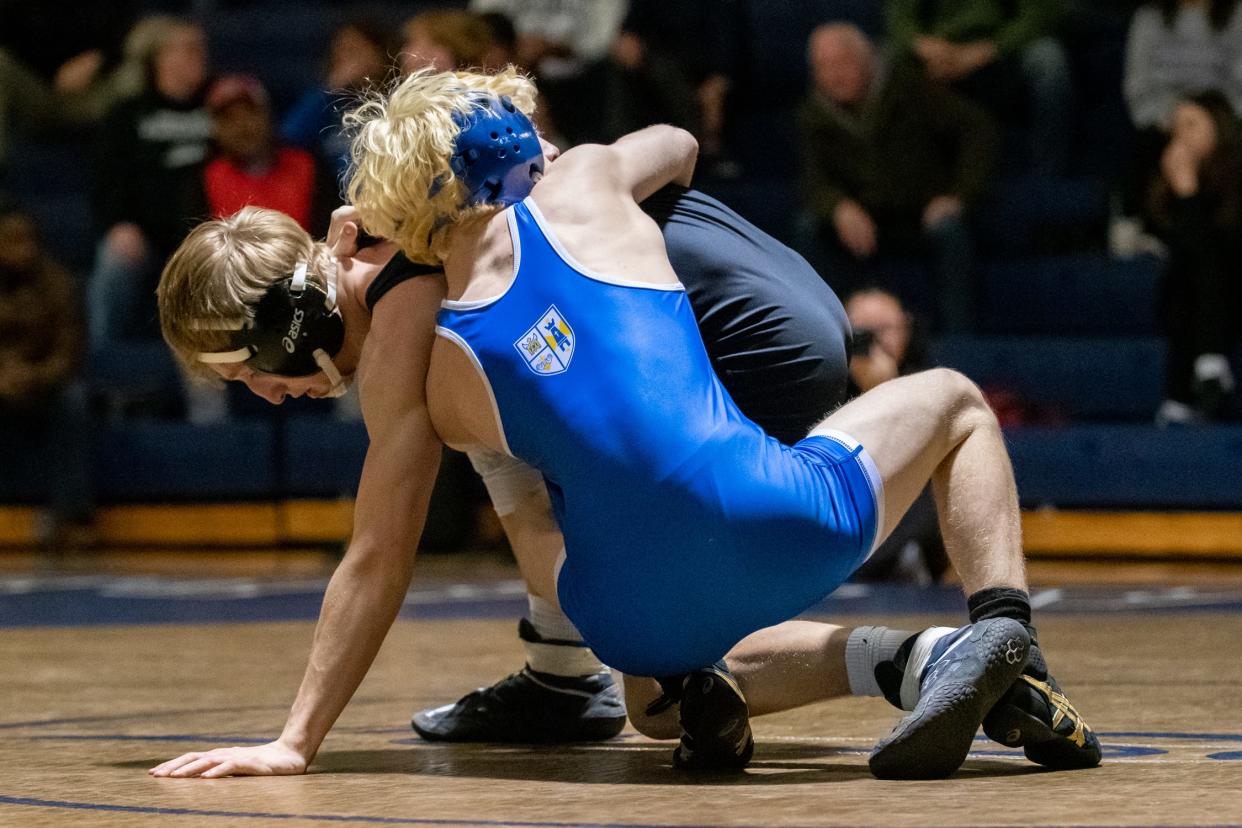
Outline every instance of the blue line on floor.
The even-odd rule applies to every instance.
[[[552,821],[533,821],[478,819],[448,819],[370,816],[364,815],[308,814],[214,810],[78,802],[15,797],[0,795],[0,805],[167,815],[176,816],[201,816],[248,819],[300,820],[334,822],[360,822],[382,824],[443,826],[465,825],[500,826],[516,826],[520,828],[707,828],[707,826],[661,824]],[[734,828],[759,828],[759,826],[737,826]],[[809,826],[789,826],[789,828],[809,828]]]
[[[331,822],[358,822],[379,824],[442,826],[515,826],[519,828],[709,828],[709,826],[680,824],[612,823],[591,822],[413,818],[334,814],[305,814],[270,812],[253,812],[92,803],[17,797],[0,795],[0,805],[27,807],[177,816],[197,816],[245,819],[297,820]],[[1182,825],[1175,828],[1238,828],[1236,824]],[[1131,828],[1130,826],[1102,825],[1095,828]],[[731,828],[760,828],[757,826],[734,826]],[[1150,826],[1147,828],[1174,828],[1173,826]],[[808,826],[789,826],[786,828],[811,828]],[[1047,826],[1044,828],[1067,828],[1064,826]]]

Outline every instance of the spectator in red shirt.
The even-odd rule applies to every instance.
[[[322,236],[326,233],[331,211],[340,199],[332,175],[308,151],[279,144],[266,90],[256,78],[246,75],[228,75],[218,80],[207,95],[207,107],[213,121],[217,153],[203,171],[203,188],[207,211],[214,217],[226,217],[249,205],[278,210],[290,216],[313,235]]]

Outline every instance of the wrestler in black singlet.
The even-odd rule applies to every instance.
[[[661,227],[672,267],[684,285],[716,374],[744,414],[781,442],[795,443],[845,399],[848,373],[848,348],[852,330],[838,297],[800,255],[762,231],[717,200],[698,191],[670,184],[642,203],[643,208]],[[413,263],[398,253],[370,284],[365,299],[370,311],[389,290],[409,278],[442,273],[439,267]]]

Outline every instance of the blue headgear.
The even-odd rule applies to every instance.
[[[480,93],[475,98],[477,105],[464,112],[455,112],[453,116],[460,129],[449,164],[455,176],[464,183],[468,205],[510,205],[525,199],[543,172],[544,160],[538,136],[529,118],[516,107],[508,96],[496,97]]]

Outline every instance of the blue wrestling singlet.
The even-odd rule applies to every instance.
[[[844,435],[820,434],[786,447],[742,415],[713,372],[682,286],[630,283],[585,270],[562,247],[530,198],[506,211],[514,250],[515,279],[501,296],[482,301],[444,301],[436,332],[464,348],[490,389],[505,450],[544,473],[565,539],[566,557],[556,580],[562,607],[603,662],[634,675],[672,676],[713,663],[749,632],[792,618],[840,585],[871,551],[880,521],[880,477],[863,449]]]

